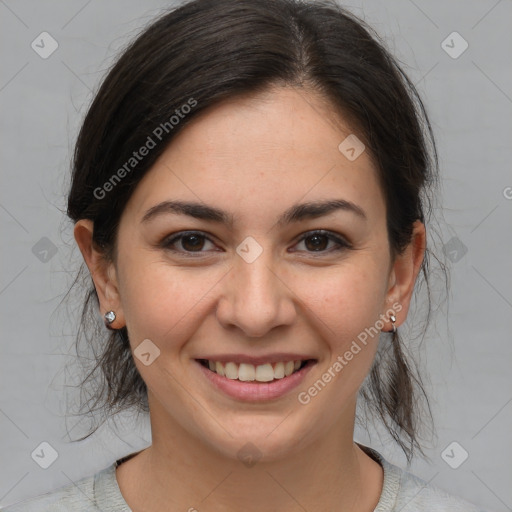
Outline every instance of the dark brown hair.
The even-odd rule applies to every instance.
[[[229,98],[264,91],[275,85],[290,85],[316,91],[347,118],[375,161],[386,202],[388,236],[392,255],[400,254],[411,240],[413,222],[418,219],[425,223],[430,218],[438,175],[437,154],[430,124],[422,102],[414,86],[374,32],[364,22],[334,3],[290,0],[193,0],[159,16],[129,44],[104,78],[85,117],[75,147],[67,213],[71,220],[90,219],[94,222],[93,242],[103,249],[106,260],[115,260],[117,227],[126,204],[138,184],[176,134],[204,110]],[[81,280],[88,287],[77,341],[84,340],[94,356],[82,383],[82,411],[112,414],[130,408],[147,413],[147,389],[133,362],[126,328],[109,333],[100,320],[98,297],[86,267],[83,265],[74,285]],[[418,429],[432,417],[418,370],[406,355],[404,345],[398,334],[384,334],[372,369],[360,391],[368,410],[376,414],[410,460],[416,448],[424,455],[418,440]],[[420,278],[427,286],[427,324],[432,309],[428,276],[432,252],[428,246]],[[134,151],[146,144],[150,135],[157,145],[128,170],[126,166]],[[425,398],[427,410],[420,413],[420,398]],[[115,173],[123,178],[112,182]]]

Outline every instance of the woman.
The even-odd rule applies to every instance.
[[[420,450],[418,401],[423,390],[404,355],[398,329],[405,322],[420,271],[428,278],[427,219],[437,177],[435,148],[424,109],[411,83],[364,23],[334,4],[275,0],[194,0],[154,21],[123,53],[102,84],[86,116],[76,146],[68,209],[77,242],[94,284],[83,311],[100,313],[111,332],[108,338],[84,333],[103,348],[95,370],[102,371],[104,386],[97,389],[97,401],[113,412],[133,406],[150,412],[152,444],[79,482],[6,510],[211,511],[476,511],[475,507],[432,486],[386,461],[377,451],[353,441],[358,394],[376,410],[409,459]]]

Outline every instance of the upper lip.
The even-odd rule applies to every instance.
[[[217,362],[217,361],[222,363],[233,362],[237,364],[242,364],[242,363],[255,365],[255,366],[267,363],[272,363],[294,361],[303,361],[313,359],[315,359],[307,355],[292,353],[275,353],[259,356],[253,356],[242,354],[228,354],[206,355],[195,359],[201,360],[202,359]]]

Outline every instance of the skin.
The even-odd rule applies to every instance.
[[[133,511],[195,510],[222,511],[248,510],[311,511],[316,510],[373,511],[382,492],[383,468],[353,443],[357,392],[370,369],[377,349],[377,335],[305,406],[297,400],[297,393],[311,387],[366,327],[370,327],[397,301],[401,306],[395,325],[405,322],[415,281],[425,252],[425,227],[417,220],[410,246],[392,262],[386,233],[386,206],[368,150],[351,162],[337,148],[352,131],[340,116],[333,117],[333,108],[312,91],[279,86],[255,96],[228,100],[202,113],[177,136],[138,185],[124,210],[119,227],[116,261],[107,262],[92,243],[92,222],[84,219],[75,224],[75,238],[92,275],[100,301],[101,314],[113,309],[117,316],[112,328],[127,326],[132,349],[148,338],[160,349],[160,355],[148,366],[133,358],[148,389],[153,444],[117,468],[117,479],[123,496]],[[194,359],[206,354],[241,353],[255,356],[279,352],[301,353],[318,361],[298,388],[278,399],[257,403],[240,402],[213,388],[198,370]],[[234,215],[234,227],[181,215],[164,214],[146,223],[140,222],[147,210],[163,200],[202,201]],[[275,221],[288,207],[301,202],[343,198],[364,209],[366,220],[349,211],[338,210],[323,217],[280,226]],[[202,238],[195,254],[189,239],[174,242],[175,253],[159,244],[169,235],[187,230],[202,231],[211,241]],[[316,229],[326,229],[346,239],[352,247],[334,251],[338,244],[321,237],[320,252],[305,234]],[[255,239],[264,252],[249,264],[235,250],[248,235]],[[262,457],[250,468],[237,459],[238,450],[250,441]],[[388,320],[382,330],[392,330]]]

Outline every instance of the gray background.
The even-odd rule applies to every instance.
[[[147,446],[150,436],[147,423],[121,422],[118,432],[106,428],[84,443],[69,443],[67,433],[77,421],[65,419],[66,404],[62,396],[66,372],[76,330],[76,303],[69,299],[68,310],[58,307],[82,258],[73,244],[72,229],[63,217],[71,151],[78,127],[100,79],[119,49],[171,1],[26,1],[0,0],[1,75],[0,89],[2,149],[1,158],[0,218],[2,238],[0,294],[2,336],[0,367],[0,506],[69,483],[103,468],[117,457]],[[453,260],[450,311],[437,316],[434,330],[427,340],[421,361],[430,377],[430,390],[438,434],[426,449],[433,462],[415,461],[410,470],[428,481],[489,510],[512,511],[512,427],[511,344],[512,278],[510,263],[512,228],[511,118],[512,110],[511,36],[512,2],[508,0],[414,2],[410,0],[386,2],[354,1],[345,4],[369,22],[384,37],[422,93],[429,110],[439,144],[443,182],[444,225],[442,237],[448,257]],[[357,439],[373,446],[392,462],[403,464],[401,454],[382,436],[357,432]],[[30,45],[44,30],[50,33],[60,46],[48,59],[42,59]],[[30,454],[45,440],[58,452],[58,459],[47,469],[40,468]],[[455,30],[470,44],[467,50],[455,59],[440,44]],[[440,455],[452,441],[458,442],[450,460],[460,459],[463,447],[470,457],[455,470]],[[461,41],[448,39],[452,54],[462,48]]]

